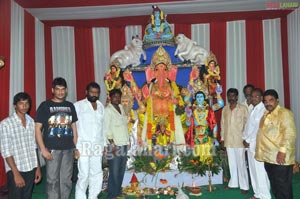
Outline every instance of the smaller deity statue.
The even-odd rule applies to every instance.
[[[202,161],[211,156],[210,152],[212,145],[212,139],[216,139],[217,129],[217,125],[215,117],[214,112],[206,101],[206,96],[202,91],[198,91],[195,95],[195,100],[190,112],[187,113],[186,125],[190,127],[186,135],[186,139],[187,143],[194,147],[194,152],[195,156],[200,156],[200,160]]]
[[[171,144],[172,140],[174,140],[173,135],[167,128],[167,121],[165,120],[161,120],[157,126],[156,129],[156,134],[155,138],[156,140],[156,144],[160,145],[161,146],[165,147],[170,144]]]
[[[123,107],[128,119],[128,132],[131,132],[133,125],[135,122],[136,118],[135,113],[133,109],[134,101],[134,97],[132,93],[130,88],[125,84],[124,84],[121,89],[122,93],[121,99],[121,103],[123,106]]]
[[[158,8],[158,6],[152,6],[153,10],[151,16],[151,23],[146,26],[145,32],[144,41],[149,42],[153,41],[166,40],[173,40],[174,38],[174,36],[170,27],[170,26],[166,20],[163,11]]]
[[[106,88],[108,92],[112,90],[113,89],[121,89],[122,85],[122,78],[120,76],[120,64],[118,60],[116,58],[110,65],[110,69],[108,71],[105,75],[104,77],[104,81],[106,86]]]
[[[216,95],[216,91],[218,84],[220,84],[221,77],[220,76],[220,68],[218,64],[217,65],[217,60],[214,54],[211,52],[207,59],[208,63],[204,75],[203,73],[204,83],[208,86],[210,95],[212,96]]]
[[[205,161],[212,157],[211,150],[213,146],[213,142],[217,143],[216,137],[217,129],[217,125],[215,116],[214,111],[218,110],[224,106],[224,102],[221,96],[222,90],[220,85],[217,86],[215,96],[210,95],[208,86],[200,79],[199,74],[199,70],[197,67],[193,67],[190,75],[190,79],[189,83],[187,87],[189,91],[194,95],[194,100],[192,106],[186,106],[185,110],[186,112],[186,124],[189,128],[185,135],[186,142],[193,150],[195,156],[200,156],[200,161]],[[216,98],[216,103],[213,102]]]

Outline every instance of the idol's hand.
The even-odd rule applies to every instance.
[[[185,109],[186,115],[187,117],[191,117],[192,115],[192,111],[190,107],[186,107]]]
[[[222,92],[222,86],[221,85],[217,83],[216,92],[216,94],[221,94]]]
[[[194,80],[198,78],[199,76],[199,71],[197,67],[193,67],[191,72],[190,75],[190,80]]]
[[[125,72],[124,70],[123,76],[125,81],[130,82],[132,82],[134,80],[132,75],[131,71],[127,70]]]

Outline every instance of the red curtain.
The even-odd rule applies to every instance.
[[[288,53],[288,48],[287,23],[287,18],[286,16],[281,18],[281,36],[282,54],[283,73],[284,92],[284,97],[285,107],[290,108],[290,97],[289,76],[289,72]]]
[[[51,27],[45,25],[44,27],[44,31],[45,49],[45,62],[46,86],[46,98],[49,99],[52,97],[52,82],[53,78],[52,53],[52,44],[51,31]]]
[[[223,90],[222,96],[225,102],[226,98],[226,48],[226,22],[211,22],[210,25],[210,49],[215,55],[220,66],[221,72],[221,82]],[[218,111],[215,113],[218,124],[219,127],[220,127],[221,111]],[[220,138],[220,134],[218,133],[218,138]],[[220,132],[220,128],[219,128],[219,132]]]
[[[141,38],[143,40],[145,32],[146,24],[143,24],[142,27],[142,35],[139,35]]]
[[[246,53],[247,75],[247,83],[255,86],[264,90],[265,88],[264,69],[263,71],[264,65],[264,55],[263,34],[263,29],[262,20],[246,20]]]
[[[208,13],[186,14],[168,14],[167,21],[170,23],[186,24],[190,24],[209,23],[215,21],[229,21],[250,19],[254,19],[258,20],[279,18],[292,12],[292,10],[263,10],[261,11],[234,12],[212,13]],[[55,20],[41,21],[45,24],[51,26],[63,26],[86,27],[109,27],[109,28],[118,26],[133,25],[145,24],[145,22],[149,22],[149,15],[151,11],[150,11],[144,16],[130,16],[126,17],[106,18],[90,20],[91,19],[83,20]]]
[[[124,49],[125,44],[126,46],[125,35],[125,27],[123,26],[119,26],[121,27],[113,27],[109,28],[109,32],[110,48],[110,55],[111,55],[115,52],[119,50]]]
[[[89,82],[94,81],[95,74],[94,76],[94,62],[93,47],[93,43],[92,28],[75,28],[75,51],[76,73],[76,79],[77,85],[76,83],[77,100],[82,99],[86,96],[85,95],[86,86]]]
[[[0,187],[4,186],[6,184],[7,178],[5,170],[4,162],[4,158],[3,160],[2,156],[0,152]]]
[[[10,79],[9,81],[10,75],[10,38],[11,16],[11,1],[9,0],[1,0],[0,3],[0,11],[1,15],[0,20],[0,24],[1,30],[5,30],[4,31],[0,31],[0,56],[4,56],[5,60],[5,65],[4,67],[0,69],[0,91],[1,95],[0,100],[0,120],[1,120],[8,116],[9,112],[9,85]],[[4,162],[2,157],[0,153],[0,186],[4,186],[6,183],[6,174],[4,166]]]
[[[0,11],[1,15],[0,20],[0,24],[1,30],[5,30],[4,31],[0,31],[0,56],[3,56],[5,59],[5,65],[4,67],[0,69],[0,84],[1,88],[0,93],[1,93],[0,102],[0,120],[8,116],[9,112],[9,98],[10,66],[10,36],[11,8],[11,4],[10,0],[4,0],[0,1]]]
[[[186,37],[191,38],[191,24],[175,24],[174,36],[176,37],[177,34],[182,33],[186,36]]]
[[[27,12],[25,10],[24,23],[24,91],[28,93],[31,96],[32,100],[32,104],[30,114],[33,118],[35,116],[36,108],[36,95],[35,68],[35,20],[33,16]]]

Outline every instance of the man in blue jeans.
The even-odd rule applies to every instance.
[[[110,199],[115,198],[122,195],[122,184],[126,167],[128,146],[129,144],[129,138],[127,122],[128,120],[122,105],[121,104],[121,98],[122,92],[118,89],[112,89],[109,94],[111,102],[105,109],[104,128],[104,133],[107,137],[109,143],[107,157],[109,168],[108,190],[108,194],[107,198]]]

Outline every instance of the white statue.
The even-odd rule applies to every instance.
[[[182,187],[178,186],[178,191],[176,197],[176,199],[189,199],[188,195],[187,195],[182,191]]]
[[[125,46],[123,50],[120,50],[114,53],[111,57],[110,62],[112,62],[116,59],[118,60],[120,64],[120,68],[126,68],[126,66],[130,65],[133,67],[135,67],[141,64],[140,62],[140,58],[142,54],[143,55],[143,59],[146,60],[146,54],[142,47],[143,47],[143,43],[141,39],[140,40],[138,36],[134,36],[136,37],[132,37],[132,40],[130,44]]]
[[[188,38],[183,34],[179,34],[175,37],[175,41],[177,45],[176,52],[175,50],[174,56],[178,57],[181,61],[187,62],[188,61],[194,63],[203,65],[209,53],[205,49],[198,45],[197,44],[196,42]]]

